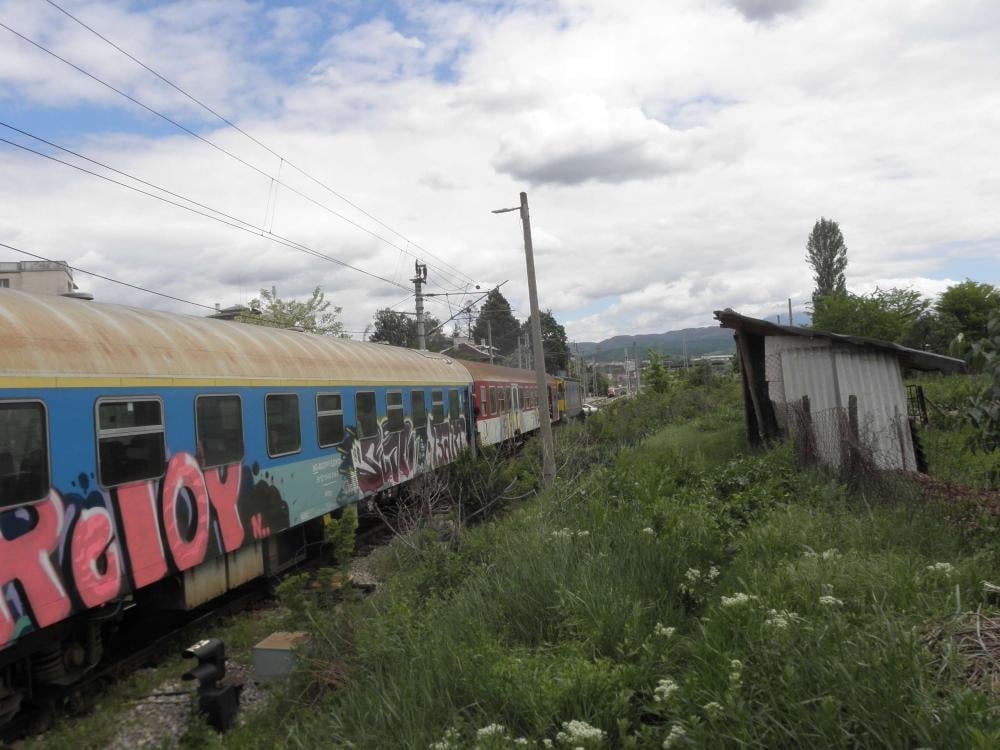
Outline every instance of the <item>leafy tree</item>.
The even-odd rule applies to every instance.
[[[393,311],[388,308],[384,308],[377,311],[373,322],[372,331],[368,338],[369,341],[416,349],[418,345],[417,324],[415,316]],[[425,315],[425,328],[426,348],[431,351],[440,351],[448,346],[449,342],[443,331],[438,320],[432,316]]]
[[[896,342],[904,341],[931,304],[915,290],[894,288],[884,290],[877,288],[870,295],[858,295],[851,293],[838,294],[820,297],[816,301],[812,320],[813,328],[843,334],[862,336]]]
[[[648,353],[649,365],[644,371],[642,377],[642,382],[656,393],[666,393],[669,387],[670,378],[668,373],[662,362],[662,359],[658,352],[649,348]]]
[[[570,352],[564,327],[558,323],[552,314],[551,309],[540,313],[540,320],[542,335],[542,341],[546,372],[553,374],[558,371],[567,369],[570,357]],[[530,331],[530,320],[523,326],[526,333]]]
[[[814,225],[807,241],[807,263],[813,270],[816,287],[813,293],[813,305],[817,304],[820,298],[835,295],[844,295],[846,291],[845,272],[847,265],[847,249],[838,222],[821,218]]]
[[[976,393],[970,398],[966,415],[974,431],[977,447],[985,451],[1000,451],[1000,311],[995,311],[988,320],[985,335],[978,339],[970,339],[961,334],[956,338],[953,351],[965,357],[974,370],[986,373],[990,380]],[[995,478],[1000,480],[1000,462],[995,468]]]
[[[268,289],[263,287],[260,291],[260,297],[250,301],[249,310],[238,317],[239,322],[283,328],[299,327],[309,332],[345,338],[350,338],[343,330],[343,323],[337,320],[337,316],[343,311],[341,307],[333,306],[325,299],[325,295],[319,286],[314,289],[310,298],[306,301],[284,300],[278,296],[275,286]]]
[[[512,313],[510,305],[499,289],[492,289],[480,309],[480,311],[472,331],[472,337],[485,342],[489,340],[487,321],[491,324],[493,345],[503,357],[516,351],[518,337],[521,332],[521,325]]]
[[[940,296],[935,306],[937,313],[942,316],[950,316],[958,322],[959,332],[968,338],[979,339],[987,337],[987,324],[992,313],[1000,312],[1000,290],[990,284],[977,282],[968,279],[950,287]]]

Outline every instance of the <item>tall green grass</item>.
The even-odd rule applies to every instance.
[[[468,531],[457,546],[428,540],[432,553],[394,558],[404,569],[355,611],[310,612],[315,628],[310,666],[273,707],[225,740],[231,747],[272,747],[431,748],[556,747],[699,748],[983,748],[1000,746],[1000,716],[985,696],[963,685],[959,660],[937,663],[920,638],[928,623],[983,604],[980,581],[997,577],[987,550],[969,549],[949,526],[931,511],[889,502],[872,508],[826,480],[797,472],[789,450],[740,456],[742,425],[727,419],[670,426],[571,482],[560,482],[532,502]],[[317,673],[344,675],[341,689],[317,691]]]

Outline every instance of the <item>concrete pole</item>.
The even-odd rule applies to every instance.
[[[492,335],[492,330],[491,321],[487,318],[487,330],[488,348],[490,360],[490,365],[494,364],[493,342]]]
[[[427,266],[416,261],[415,264],[415,276],[411,280],[415,286],[417,335],[418,343],[418,349],[423,351],[426,350],[426,343],[422,286],[427,277]]]
[[[793,315],[792,304],[791,298],[788,298],[788,314],[789,326],[794,325],[793,319]]]
[[[526,192],[520,192],[520,211],[523,228],[531,320],[532,343],[537,387],[539,396],[545,398],[546,406],[544,413],[540,413],[543,472],[543,484],[550,487],[555,478],[556,472],[553,437],[549,411],[551,403],[547,390],[541,327],[530,224],[530,217]]]
[[[633,357],[635,364],[635,390],[637,396],[639,394],[640,386],[640,362],[637,353],[637,342],[633,341]]]

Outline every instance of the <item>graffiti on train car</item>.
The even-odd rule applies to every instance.
[[[203,470],[193,455],[179,452],[170,459],[164,478],[105,490],[91,489],[91,478],[82,473],[74,484],[78,492],[61,493],[54,487],[42,501],[0,512],[0,648],[32,628],[49,626],[79,609],[97,607],[118,597],[131,588],[141,588],[170,574],[194,567],[213,555],[236,550],[250,537],[257,539],[288,526],[288,509],[276,487],[258,476],[259,467],[247,468],[238,463]]]
[[[379,420],[378,435],[359,439],[352,436],[349,442],[350,464],[347,471],[354,470],[359,490],[364,494],[376,492],[383,488],[408,481],[423,471],[455,461],[460,451],[467,446],[466,421],[462,418],[431,425],[427,428],[414,428],[411,420],[405,419],[401,430],[389,431],[387,419]]]

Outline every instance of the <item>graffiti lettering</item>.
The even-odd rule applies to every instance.
[[[165,550],[159,532],[157,513],[156,486],[152,482],[121,487],[117,491],[117,511],[123,525],[129,557],[132,579],[136,588],[141,588],[163,578],[167,574],[168,568]]]
[[[241,546],[245,537],[245,532],[238,509],[241,481],[241,473],[239,465],[212,468],[206,471],[204,475],[210,501],[215,512],[219,525],[225,551],[233,551]]]
[[[204,477],[194,458],[189,454],[177,454],[170,461],[163,489],[162,512],[164,531],[168,546],[177,569],[182,571],[190,568],[204,560],[209,540],[209,505],[207,488]],[[181,510],[186,510],[186,521],[181,518]]]
[[[414,477],[419,471],[417,438],[410,421],[406,421],[402,430],[391,432],[387,431],[387,421],[382,421],[379,425],[379,435],[371,438],[355,439],[351,446],[351,455],[360,491],[365,494],[378,491],[384,487],[404,482]]]
[[[432,467],[438,467],[453,462],[457,459],[460,453],[466,446],[466,431],[465,420],[463,418],[456,420],[443,422],[436,425],[432,425],[430,429],[431,455]]]
[[[73,526],[71,535],[70,556],[73,578],[77,592],[86,607],[96,607],[109,601],[120,594],[122,578],[121,556],[118,543],[114,536],[113,521],[105,508],[90,508],[83,511]]]
[[[13,539],[0,538],[0,592],[15,581],[19,582],[31,604],[35,620],[40,628],[63,619],[70,611],[70,601],[52,560],[60,541],[59,537],[64,517],[62,500],[54,490],[45,500],[32,506],[29,510],[35,517],[33,529]],[[15,623],[9,608],[4,601],[0,611],[0,643],[7,643],[13,636]]]
[[[25,625],[42,628],[67,617],[75,607],[96,608],[120,596],[131,587],[138,589],[162,579],[172,571],[185,571],[205,561],[214,537],[226,552],[240,548],[249,534],[259,539],[272,532],[259,515],[240,508],[243,469],[240,464],[216,467],[203,471],[191,454],[179,453],[171,457],[164,480],[122,486],[105,493],[93,492],[85,499],[79,495],[62,496],[54,488],[43,502],[0,513],[0,648],[7,646]],[[275,489],[274,509],[285,508],[281,529],[288,525],[287,507]]]

